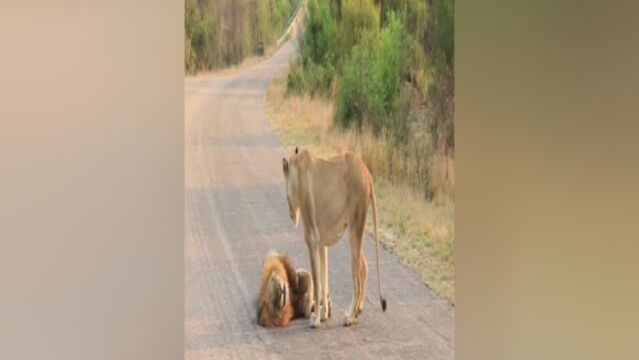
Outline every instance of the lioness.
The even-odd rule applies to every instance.
[[[299,317],[309,317],[313,306],[312,299],[313,285],[310,273],[303,269],[296,270],[289,256],[278,254],[275,250],[270,250],[265,259],[261,276],[258,310],[257,318],[260,325],[264,327],[287,326],[291,319]]]
[[[353,293],[351,305],[345,313],[344,325],[348,326],[355,323],[363,308],[368,271],[368,267],[363,252],[363,241],[369,201],[372,205],[376,247],[377,266],[380,301],[383,311],[386,311],[386,300],[382,297],[379,258],[379,242],[377,234],[377,216],[375,195],[372,177],[364,162],[353,153],[348,152],[325,159],[316,158],[306,150],[301,151],[296,147],[295,152],[289,159],[283,158],[283,170],[286,182],[287,199],[291,219],[297,228],[301,214],[304,227],[304,235],[309,251],[314,287],[313,299],[317,305],[310,317],[310,326],[314,328],[330,317],[330,307],[328,278],[327,247],[336,244],[348,227],[349,231]]]

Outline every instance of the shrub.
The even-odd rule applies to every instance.
[[[303,70],[299,63],[293,63],[290,68],[287,77],[287,94],[295,94],[302,95],[306,90],[303,78],[304,74]]]
[[[385,131],[391,135],[401,135],[405,133],[407,119],[400,117],[397,111],[403,72],[405,72],[406,49],[403,41],[406,35],[402,21],[391,11],[388,24],[382,31],[379,37],[375,31],[367,32],[358,44],[353,47],[351,55],[345,63],[343,67],[339,83],[337,97],[337,108],[335,122],[344,128],[353,126],[360,131],[364,124],[371,126],[375,133]]]
[[[311,0],[308,5],[308,15],[304,37],[300,42],[300,51],[302,55],[301,64],[296,63],[290,71],[287,81],[287,93],[309,93],[313,95],[327,96],[331,95],[332,85],[335,73],[333,44],[335,35],[335,22],[331,14],[330,4],[324,1]]]
[[[294,63],[290,69],[287,78],[287,93],[300,94],[308,93],[313,96],[320,96],[327,97],[332,94],[332,84],[335,71],[331,64],[321,65],[310,62],[304,67],[299,63]]]
[[[353,47],[362,39],[363,35],[372,32],[378,32],[380,24],[379,12],[379,7],[374,4],[372,0],[345,0],[341,6],[341,21],[339,25],[339,30],[336,45],[336,59],[338,60],[347,58],[350,54]]]
[[[454,57],[454,9],[453,0],[439,0],[435,2],[434,14],[435,20],[435,40],[434,51],[442,55],[442,59],[447,66],[452,66]],[[434,60],[438,60],[436,56]]]
[[[377,94],[375,87],[373,73],[374,64],[376,63],[378,54],[379,40],[375,33],[370,32],[365,34],[359,43],[353,47],[351,55],[344,64],[342,70],[338,86],[335,119],[336,124],[343,128],[353,127],[360,131],[366,119],[371,116],[376,116],[380,109],[376,100]]]
[[[329,4],[324,1],[310,0],[308,6],[308,17],[306,21],[306,26],[303,45],[301,48],[304,66],[311,62],[318,64],[324,64],[333,60],[331,43],[334,41],[335,33],[335,23],[332,17]]]
[[[431,84],[429,86],[429,99],[430,129],[435,137],[435,142],[436,146],[447,152],[454,149],[454,76],[452,67],[448,66],[442,66],[440,70],[433,72]]]
[[[334,69],[329,60],[326,64],[316,64],[312,62],[307,65],[307,68],[305,80],[305,87],[311,95],[315,95],[326,96],[330,95],[331,91],[334,74]]]
[[[185,66],[188,73],[195,73],[198,71],[212,68],[214,63],[215,51],[213,44],[213,40],[216,34],[216,17],[213,9],[201,9],[194,3],[190,2],[186,2],[185,15]]]
[[[272,3],[271,23],[273,24],[273,28],[278,29],[283,29],[288,19],[289,13],[290,13],[289,4],[286,0],[274,0]]]
[[[454,6],[452,0],[440,0],[435,3],[431,20],[434,31],[433,36],[434,40],[432,52],[429,61],[431,76],[431,82],[429,86],[429,110],[431,118],[430,127],[435,137],[436,146],[447,152],[454,148]]]
[[[394,115],[396,109],[402,77],[402,72],[407,72],[404,68],[405,62],[405,54],[406,50],[404,44],[406,37],[405,29],[400,19],[396,16],[394,12],[390,12],[388,24],[382,31],[380,41],[380,52],[378,60],[374,67],[374,77],[376,94],[379,98],[377,100],[382,111],[382,117],[375,120],[380,121]],[[377,123],[375,129],[380,129],[383,124]],[[393,124],[387,124],[388,127]]]

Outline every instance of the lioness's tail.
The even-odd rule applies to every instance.
[[[373,181],[371,178],[370,182],[371,190],[370,198],[373,212],[373,217],[374,231],[376,246],[376,256],[378,279],[379,293],[380,297],[380,301],[383,311],[385,311],[387,307],[386,301],[382,294],[381,282],[380,263],[380,247],[378,233],[377,211],[376,204],[376,199]]]

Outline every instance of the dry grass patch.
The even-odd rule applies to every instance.
[[[410,266],[419,273],[422,279],[431,289],[450,300],[454,302],[454,204],[452,200],[445,197],[439,197],[433,201],[425,201],[420,193],[409,186],[400,184],[394,184],[383,178],[377,178],[376,182],[378,201],[380,208],[380,220],[383,224],[382,238],[386,247],[399,256],[400,260]]]
[[[368,130],[358,133],[351,131],[342,131],[333,127],[334,106],[331,101],[317,97],[286,95],[286,75],[272,82],[268,89],[266,99],[269,116],[285,145],[291,148],[296,145],[307,148],[320,156],[326,156],[348,150],[358,153],[367,164],[375,177],[378,201],[382,243],[419,274],[424,282],[437,293],[454,303],[454,160],[450,157],[437,152],[433,153],[428,150],[430,145],[427,134],[420,135],[417,129],[417,136],[423,136],[423,141],[415,141],[399,151],[387,139],[373,136]]]

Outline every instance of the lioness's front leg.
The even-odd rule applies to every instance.
[[[324,305],[320,303],[321,298],[322,282],[321,284],[320,253],[320,246],[312,238],[311,241],[307,241],[309,251],[314,287],[314,298],[315,308],[313,313],[311,314],[309,323],[312,328],[317,328],[320,324],[322,309]]]
[[[322,284],[322,303],[322,310],[320,314],[321,318],[321,321],[326,321],[331,317],[332,307],[329,291],[328,278],[328,250],[327,246],[320,246],[320,261]]]

